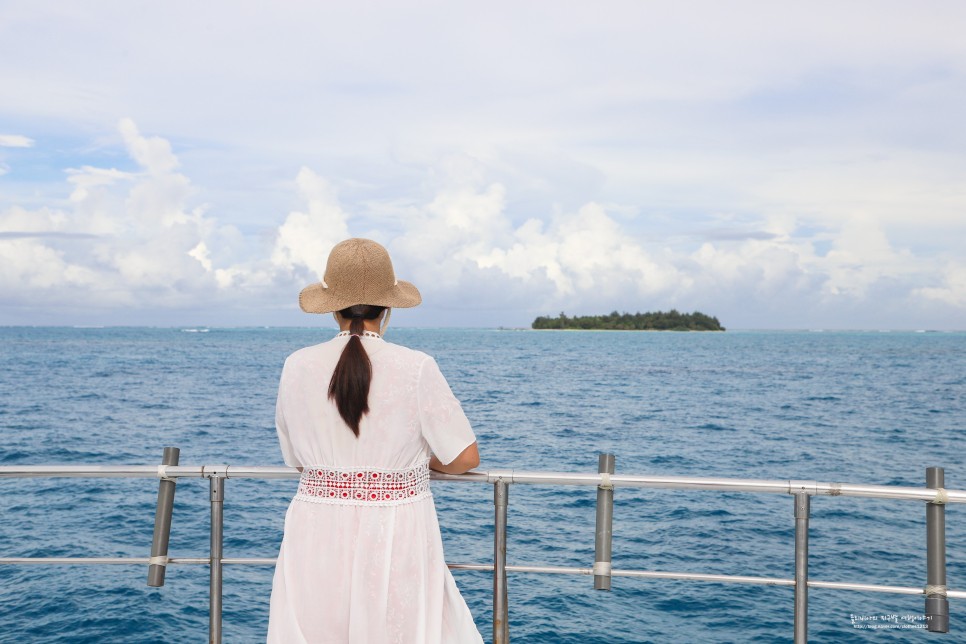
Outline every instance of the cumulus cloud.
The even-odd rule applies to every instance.
[[[944,269],[941,276],[942,285],[935,287],[924,287],[915,290],[915,294],[925,299],[944,303],[960,309],[966,309],[966,265],[959,260],[948,264]]]
[[[197,203],[199,191],[181,170],[181,162],[166,138],[143,135],[133,121],[124,119],[117,126],[132,167],[124,169],[83,165],[66,171],[69,196],[62,208],[11,206],[0,212],[0,299],[42,309],[53,298],[73,306],[149,312],[177,308],[254,307],[293,309],[298,288],[323,276],[328,252],[335,243],[350,236],[374,236],[391,249],[399,275],[420,285],[429,311],[452,311],[451,323],[473,323],[482,309],[501,311],[484,319],[524,323],[538,313],[596,313],[613,309],[699,308],[729,321],[730,314],[745,322],[758,314],[832,312],[885,296],[898,308],[913,301],[933,302],[959,310],[966,308],[966,270],[960,262],[943,265],[899,245],[881,220],[860,210],[825,219],[790,214],[710,215],[695,235],[677,239],[634,232],[663,220],[628,207],[589,200],[574,208],[515,214],[512,189],[491,177],[490,166],[466,155],[447,155],[434,167],[424,196],[386,207],[387,214],[366,219],[341,202],[336,182],[308,167],[300,168],[290,185],[298,205],[287,214],[271,215],[261,230],[247,234],[217,217],[218,207]]]
[[[780,315],[783,323],[796,318],[795,312],[832,316],[869,297],[881,298],[885,291],[896,303],[908,299],[916,284],[928,279],[935,263],[894,246],[876,219],[857,213],[816,229],[813,222],[784,214],[768,215],[727,227],[727,218],[696,237],[704,239],[695,246],[650,240],[633,233],[626,225],[626,213],[618,216],[599,203],[589,202],[573,211],[528,218],[515,226],[507,213],[507,191],[501,184],[455,177],[425,206],[413,206],[407,215],[408,229],[392,242],[392,249],[411,267],[418,284],[445,301],[479,309],[512,306],[526,311],[590,313],[619,308],[642,310],[675,306],[701,308],[715,313],[739,315],[743,324]],[[466,296],[467,289],[486,298]]]
[[[833,242],[833,247],[823,259],[822,265],[829,274],[823,288],[833,296],[844,293],[863,297],[871,286],[884,278],[898,277],[905,273],[915,273],[918,269],[914,260],[908,252],[894,250],[884,231],[872,218],[864,214],[851,216],[838,232]]]
[[[324,274],[326,261],[330,250],[338,242],[349,237],[347,224],[348,216],[341,208],[334,190],[326,180],[304,166],[297,175],[296,184],[300,196],[306,205],[306,210],[290,212],[277,231],[274,247],[271,256],[271,262],[277,268],[290,274],[303,273],[305,268],[316,279],[321,279]]]
[[[28,137],[20,135],[0,134],[0,148],[4,147],[13,148],[25,148],[34,146],[34,141]],[[0,162],[0,177],[10,172],[10,166],[4,163]]]
[[[87,166],[67,170],[67,181],[74,187],[69,198],[70,209],[42,208],[36,211],[13,206],[0,214],[5,269],[0,276],[0,287],[6,297],[25,298],[36,289],[47,290],[76,305],[131,305],[139,307],[174,306],[189,300],[205,290],[205,266],[190,252],[212,232],[213,222],[204,216],[201,208],[189,209],[187,203],[192,191],[188,179],[173,170],[178,166],[166,140],[142,136],[132,121],[124,119],[118,128],[138,171],[130,172]]]
[[[428,204],[414,204],[399,215],[405,219],[405,231],[391,241],[391,250],[398,255],[420,287],[448,301],[462,301],[468,285],[491,293],[495,299],[485,302],[476,297],[474,307],[498,307],[510,301],[517,306],[555,306],[597,298],[630,294],[634,297],[654,295],[687,281],[672,265],[654,259],[648,251],[632,239],[600,204],[588,203],[571,213],[551,213],[543,218],[531,217],[515,225],[507,211],[507,188],[500,182],[488,182],[480,164],[462,155],[443,158],[438,173],[440,179]]]
[[[0,265],[0,285],[6,298],[22,296],[26,291],[42,298],[69,289],[76,289],[83,292],[95,286],[97,281],[96,272],[82,265],[66,261],[62,253],[36,239],[26,238],[14,238],[3,241],[3,254],[4,260]]]
[[[558,300],[591,294],[640,300],[677,287],[686,286],[688,280],[666,262],[654,259],[641,245],[630,238],[599,204],[589,203],[575,213],[554,217],[547,226],[537,219],[530,219],[514,231],[512,243],[504,248],[496,247],[476,258],[477,265],[482,268],[494,267],[523,283],[539,273],[554,283]]]
[[[689,256],[695,265],[690,272],[694,276],[696,289],[703,295],[727,293],[733,297],[761,299],[771,298],[783,292],[802,292],[808,283],[810,275],[808,264],[814,257],[807,246],[794,243],[787,240],[753,240],[732,246],[718,245],[706,243]]]
[[[510,226],[504,212],[505,190],[500,184],[493,184],[478,190],[473,185],[444,186],[429,203],[414,205],[405,216],[405,232],[392,243],[392,247],[399,250],[413,270],[414,279],[444,291],[457,289],[467,271],[478,266],[478,259],[506,239],[510,233]]]
[[[65,208],[41,208],[33,210],[16,205],[0,212],[0,246],[4,259],[0,277],[0,297],[8,301],[34,302],[39,309],[45,307],[40,292],[59,297],[78,307],[126,307],[145,311],[183,307],[203,308],[218,302],[239,302],[254,296],[257,302],[273,305],[279,291],[290,292],[298,285],[321,278],[330,248],[349,235],[347,213],[342,209],[331,184],[308,168],[301,168],[294,183],[303,207],[291,212],[274,228],[268,239],[247,239],[238,229],[208,214],[206,205],[194,203],[197,192],[188,177],[178,171],[181,163],[165,138],[143,135],[131,119],[123,119],[117,126],[126,151],[136,167],[132,171],[86,165],[66,170],[66,180],[71,189]]]
[[[34,140],[22,135],[0,134],[0,147],[23,148],[28,148],[34,146]]]

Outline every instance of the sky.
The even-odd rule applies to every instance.
[[[374,238],[390,250],[398,277],[417,284],[423,305],[393,314],[394,326],[523,327],[540,315],[676,310],[707,312],[731,329],[966,329],[966,2],[569,1],[187,2],[0,0],[0,325],[331,325],[297,309],[298,291],[321,278],[330,247],[348,237]]]

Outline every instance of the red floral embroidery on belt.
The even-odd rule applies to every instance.
[[[427,463],[412,468],[400,470],[374,469],[306,468],[301,476],[296,499],[318,502],[391,505],[418,499],[429,494],[429,469]]]

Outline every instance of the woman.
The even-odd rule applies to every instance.
[[[396,279],[389,255],[382,246],[370,240],[352,239],[339,243],[330,253],[323,282],[306,287],[300,294],[300,308],[309,313],[333,313],[341,331],[333,340],[294,352],[285,362],[279,386],[276,423],[284,461],[302,471],[298,491],[286,513],[283,539],[273,581],[268,636],[268,643],[412,644],[482,644],[481,637],[445,563],[440,533],[429,485],[429,469],[460,474],[480,464],[476,440],[465,414],[431,356],[382,340],[391,307],[416,307],[422,299],[414,285]]]

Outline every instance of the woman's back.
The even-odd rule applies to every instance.
[[[284,459],[289,466],[310,467],[406,469],[424,463],[432,451],[444,463],[450,462],[475,439],[468,421],[433,359],[424,353],[386,342],[378,337],[365,337],[362,342],[372,364],[372,377],[368,399],[369,411],[362,418],[358,437],[351,432],[342,419],[336,405],[326,394],[326,388],[348,338],[341,335],[328,342],[302,349],[292,354],[285,363],[279,389],[277,420]]]

